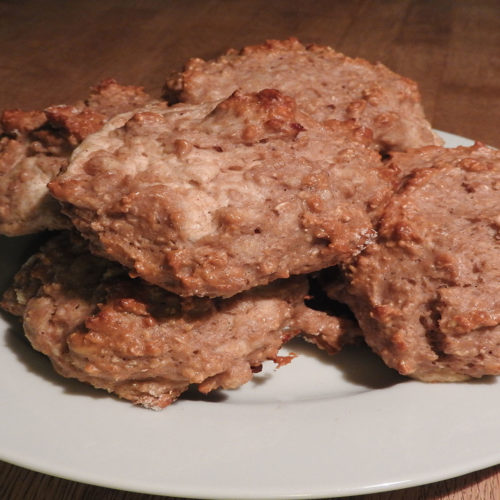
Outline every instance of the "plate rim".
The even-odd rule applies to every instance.
[[[60,464],[48,465],[38,457],[23,457],[10,450],[10,452],[0,445],[0,459],[17,466],[64,479],[109,488],[139,493],[173,496],[178,496],[186,498],[207,499],[216,498],[220,500],[238,498],[242,500],[254,500],[293,498],[297,499],[320,498],[377,493],[402,489],[448,479],[496,465],[500,462],[500,450],[495,451],[473,459],[466,463],[452,465],[428,472],[421,472],[412,478],[366,484],[361,484],[357,487],[340,487],[336,489],[328,486],[322,486],[303,488],[303,491],[283,489],[277,489],[269,495],[263,490],[249,492],[232,488],[212,486],[210,491],[203,485],[198,488],[192,484],[177,485],[156,483],[143,484],[147,479],[139,481],[130,477],[119,481],[99,475],[95,470],[72,470],[72,465],[67,463],[64,467]],[[453,134],[436,130],[445,140],[447,144],[451,142],[455,145],[470,145],[475,141]],[[147,410],[127,407],[127,403],[112,401],[106,397],[104,406],[109,408],[112,403],[122,405],[117,413],[132,415],[135,411],[152,413]],[[294,407],[294,411],[303,412],[303,404],[284,402],[268,406],[281,407]],[[0,316],[0,331],[6,338],[9,334],[9,323]],[[208,413],[217,416],[221,412],[210,405],[206,406]],[[309,401],[306,406],[325,407],[325,402]],[[198,403],[188,400],[182,404],[186,410]],[[0,353],[0,360],[4,356],[5,346]],[[410,382],[415,387],[422,385],[417,382]],[[0,436],[5,435],[5,429],[0,432]],[[495,378],[495,382],[498,391],[498,382]],[[164,411],[172,411],[173,407]],[[393,391],[401,390],[396,387]],[[0,443],[5,442],[0,438]],[[188,411],[196,411],[192,408]],[[183,411],[179,411],[182,417]]]

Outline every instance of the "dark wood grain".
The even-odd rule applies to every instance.
[[[72,102],[86,95],[88,88],[103,78],[112,76],[124,83],[144,85],[153,94],[159,95],[165,76],[172,70],[179,69],[188,58],[194,56],[209,58],[231,46],[236,47],[259,42],[267,38],[282,38],[295,35],[305,42],[329,44],[351,56],[358,56],[384,63],[394,70],[418,81],[427,113],[435,127],[499,146],[500,110],[500,26],[499,3],[495,0],[468,1],[436,0],[355,0],[351,1],[313,0],[292,6],[288,1],[250,0],[142,0],[95,0],[79,1],[51,0],[43,2],[20,0],[0,2],[0,72],[0,107],[38,108],[60,102]]]
[[[385,63],[393,70],[414,79],[419,83],[426,112],[434,127],[500,147],[500,2],[496,0],[352,0],[313,0],[297,3],[286,0],[141,0],[50,0],[42,2],[31,0],[2,0],[0,6],[0,108],[38,109],[51,104],[73,102],[85,96],[89,87],[106,77],[113,77],[122,83],[142,85],[154,95],[159,95],[166,76],[173,70],[180,69],[189,56],[212,57],[229,48],[261,42],[267,38],[284,38],[294,34],[303,41],[330,45],[347,54]],[[158,497],[91,486],[52,477],[1,462],[0,467],[0,499],[96,499],[144,500]],[[494,467],[454,479],[416,488],[352,498],[367,500],[497,500],[500,496],[500,467]]]
[[[102,500],[153,500],[166,497],[122,491],[74,482],[42,474],[9,464],[0,462],[0,498],[11,500],[85,500],[89,499]],[[445,481],[430,484],[423,486],[369,495],[346,497],[352,500],[498,500],[500,489],[500,465]],[[181,500],[176,497],[167,497],[171,500]]]

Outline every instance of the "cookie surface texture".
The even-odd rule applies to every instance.
[[[305,46],[294,38],[286,40],[271,40],[261,45],[246,47],[240,51],[231,50],[217,59],[207,61],[197,58],[189,60],[183,72],[171,76],[167,81],[167,97],[179,99],[183,102],[198,103],[225,98],[238,89],[244,92],[255,92],[267,88],[275,88],[294,98],[302,109],[319,121],[333,119],[342,120],[353,120],[357,125],[366,127],[372,131],[375,144],[381,151],[396,150],[404,151],[409,148],[442,143],[425,117],[417,84],[411,80],[396,74],[380,63],[374,64],[359,58],[350,58],[326,46],[313,45]]]
[[[58,105],[49,107],[42,111],[5,110],[0,117],[0,234],[12,236],[66,228],[70,226],[69,220],[61,213],[59,205],[49,194],[47,185],[60,171],[68,165],[70,156],[75,147],[88,135],[99,129],[112,116],[144,105],[152,99],[139,87],[119,85],[115,80],[110,79],[102,82],[92,90],[87,100],[71,105]]]
[[[99,132],[89,137],[77,150],[67,171],[50,184],[52,194],[64,203],[64,210],[81,233],[92,242],[92,251],[118,261],[145,280],[181,295],[230,296],[252,287],[294,274],[306,273],[342,261],[359,252],[373,237],[372,220],[375,211],[390,189],[389,175],[378,154],[366,146],[362,131],[340,122],[320,124],[297,109],[293,100],[274,90],[267,90],[254,94],[236,94],[216,104],[178,105],[167,108],[151,108],[115,117]]]
[[[57,372],[66,377],[76,378],[139,405],[159,410],[170,404],[192,384],[203,394],[218,388],[234,389],[249,381],[265,360],[273,360],[279,365],[287,363],[291,358],[278,356],[278,351],[284,343],[299,332],[295,320],[307,291],[307,280],[301,277],[278,281],[268,286],[254,289],[229,299],[182,298],[138,279],[131,279],[121,266],[90,254],[84,241],[79,237],[62,234],[49,241],[41,251],[30,259],[16,276],[14,283],[4,296],[2,306],[12,313],[22,317],[25,333],[34,348],[48,356]]]
[[[404,171],[414,170],[384,211],[378,242],[368,248],[347,271],[347,292],[344,298],[351,306],[359,321],[367,341],[388,365],[402,373],[426,381],[453,381],[486,375],[500,375],[500,152],[477,144],[469,148],[448,149],[433,147],[395,155],[392,160]]]

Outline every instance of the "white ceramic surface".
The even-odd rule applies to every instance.
[[[53,372],[48,361],[29,347],[22,337],[16,323],[5,317],[0,323],[0,399],[2,422],[0,429],[0,458],[18,465],[73,480],[139,492],[196,498],[238,499],[290,499],[329,497],[377,492],[407,487],[444,479],[500,463],[500,384],[496,378],[461,384],[425,384],[404,379],[387,368],[370,351],[351,348],[332,358],[305,343],[295,342],[288,348],[300,354],[291,364],[276,370],[270,365],[250,383],[235,391],[223,391],[205,398],[191,394],[159,413],[138,408],[72,380],[62,379]],[[443,133],[448,145],[471,144],[469,140]],[[16,254],[6,239],[0,239],[0,253],[9,245],[8,255]]]

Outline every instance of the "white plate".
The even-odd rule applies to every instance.
[[[278,499],[327,497],[360,494],[402,488],[444,479],[500,463],[500,385],[496,378],[461,384],[424,384],[404,379],[388,369],[370,352],[351,349],[331,358],[306,344],[296,343],[291,348],[301,355],[290,364],[276,371],[270,366],[247,385],[235,391],[221,392],[204,399],[191,395],[161,412],[140,409],[76,382],[57,377],[44,357],[32,351],[19,335],[19,329],[6,320],[1,322],[0,383],[2,422],[0,429],[0,458],[15,464],[72,480],[145,493],[202,498]],[[448,145],[471,144],[467,140],[443,133]],[[18,255],[7,246],[15,245],[3,239],[2,259]]]

